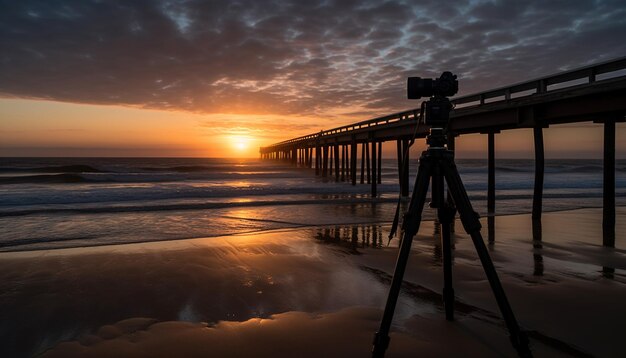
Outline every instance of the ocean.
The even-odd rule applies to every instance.
[[[378,198],[371,199],[369,185],[341,182],[314,176],[314,169],[296,168],[287,164],[254,159],[175,158],[0,158],[0,251],[21,251],[222,236],[284,228],[384,224],[392,222],[398,196],[397,163],[395,159],[382,159],[382,183],[378,185]],[[546,160],[543,211],[553,211],[602,206],[602,160],[559,160]],[[496,159],[496,215],[505,215],[531,212],[534,180],[534,161],[520,159]],[[484,217],[486,213],[487,160],[457,159],[457,165],[475,210]],[[626,160],[617,160],[616,199],[618,205],[626,205]],[[417,159],[410,162],[411,190],[417,171]],[[433,220],[435,212],[425,208],[424,220]]]

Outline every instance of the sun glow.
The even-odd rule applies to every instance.
[[[232,144],[236,150],[246,150],[249,146],[250,142],[250,138],[245,136],[232,136],[231,139]]]
[[[251,150],[254,141],[251,137],[244,135],[232,135],[227,138],[227,140],[234,152],[238,153],[238,156],[247,153]]]

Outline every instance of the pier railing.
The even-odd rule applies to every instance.
[[[317,139],[328,136],[333,136],[339,134],[362,129],[373,129],[378,126],[385,125],[407,119],[416,120],[419,116],[419,110],[409,110],[400,112],[355,123],[327,130],[320,131],[319,133],[315,133],[287,140],[274,144],[266,148],[285,145],[288,145],[301,142],[312,139]]]
[[[452,101],[458,109],[461,104],[465,109],[465,105],[472,104],[477,106],[484,105],[489,99],[492,104],[494,100],[507,101],[512,99],[535,94],[540,94],[566,87],[577,86],[595,83],[600,76],[626,69],[626,57],[620,58],[567,71],[507,86],[489,90],[453,99]]]
[[[475,109],[496,103],[504,103],[530,96],[550,93],[565,89],[580,89],[604,82],[614,82],[617,78],[626,81],[626,57],[616,59],[591,65],[502,87],[464,96],[453,98],[452,102],[456,109],[450,114],[453,121],[462,114],[461,109]],[[416,121],[419,117],[419,108],[407,110],[314,133],[279,142],[260,149],[261,153],[280,147],[292,145],[313,140],[319,140],[328,137],[335,137],[339,134],[345,134],[359,130],[374,131],[383,127],[402,121]],[[615,72],[622,75],[603,79],[601,77]],[[497,120],[492,125],[498,127]],[[483,128],[476,132],[484,132]]]

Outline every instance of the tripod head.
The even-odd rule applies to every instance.
[[[424,103],[423,120],[425,124],[430,126],[430,131],[426,141],[430,148],[444,148],[448,138],[446,137],[450,111],[452,110],[453,106],[449,99],[443,96],[434,96]]]

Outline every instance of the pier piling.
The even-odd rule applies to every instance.
[[[365,152],[367,145],[365,142],[361,144],[361,168],[360,183],[362,184],[364,183],[365,165]]]
[[[347,149],[345,145],[342,145],[342,151],[341,170],[341,181],[345,181],[346,165],[346,159]]]
[[[603,184],[603,246],[610,247],[615,247],[615,158],[615,121],[612,117],[604,122],[604,135]]]
[[[543,135],[543,127],[537,126],[533,128],[534,139],[535,169],[534,192],[533,197],[532,218],[533,240],[540,241],[542,236],[541,224],[542,208],[542,201],[544,181],[544,171],[545,165]]]
[[[323,146],[323,162],[322,173],[322,177],[326,178],[328,175],[329,154],[329,146]]]
[[[320,175],[320,166],[321,150],[319,146],[316,146],[315,149],[315,175],[318,176]]]
[[[329,166],[328,173],[328,177],[332,177],[332,173],[333,173],[331,169],[333,160],[332,156],[333,154],[333,148],[330,144],[328,147],[327,145],[328,155],[328,168]]]
[[[357,164],[357,144],[355,139],[353,138],[350,148],[351,148],[351,154],[350,169],[351,183],[352,185],[356,185],[357,168],[356,162]]]
[[[370,154],[370,147],[368,142],[365,142],[364,145],[365,145],[366,163],[366,170],[367,184],[370,184],[371,182]]]
[[[402,141],[404,156],[405,154],[403,172],[401,192],[402,196],[407,197],[409,196],[409,166],[410,156],[409,139],[403,139]]]
[[[335,181],[339,181],[339,144],[335,144],[333,147],[333,151],[335,156]]]
[[[372,157],[372,164],[371,162],[372,171],[371,176],[372,174],[371,187],[371,195],[374,197],[378,196],[377,195],[377,163],[378,165],[377,156],[377,145],[376,141],[372,141],[371,143]]]
[[[399,184],[400,190],[402,194],[400,195],[404,196],[404,194],[402,190],[403,188],[403,173],[404,169],[403,164],[403,146],[402,141],[403,140],[399,139],[396,141],[397,153],[397,160],[398,172]]]
[[[488,132],[488,179],[487,208],[488,214],[495,214],[495,132]]]
[[[378,163],[377,167],[378,171],[377,176],[378,184],[381,184],[382,182],[382,141],[378,142]]]

